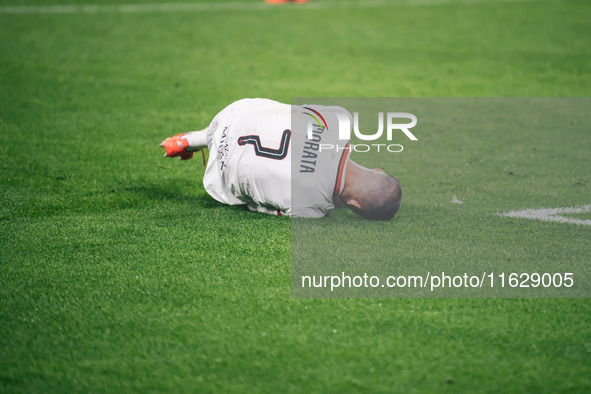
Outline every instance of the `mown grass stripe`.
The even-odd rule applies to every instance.
[[[278,9],[278,6],[272,6],[261,1],[257,3],[243,2],[236,2],[218,3],[214,2],[196,3],[163,3],[141,4],[105,5],[52,5],[46,6],[42,5],[32,6],[0,6],[0,14],[90,14],[113,13],[149,13],[172,12],[209,12],[232,11],[253,11]],[[394,7],[459,4],[492,3],[546,2],[554,0],[407,0],[396,2],[380,0],[372,1],[331,1],[313,2],[296,6],[308,9],[353,8]],[[290,4],[281,7],[289,6],[294,7]]]

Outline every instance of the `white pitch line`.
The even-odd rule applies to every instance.
[[[441,5],[488,3],[492,4],[505,3],[540,2],[557,1],[555,0],[402,0],[397,2],[382,0],[349,1],[345,0],[339,1],[314,1],[305,4],[267,5],[261,0],[257,3],[247,2],[228,2],[220,3],[214,2],[192,3],[163,3],[141,4],[107,5],[74,5],[0,6],[0,14],[10,15],[23,14],[64,14],[137,13],[189,12],[249,11],[262,10],[279,10],[287,6],[294,9],[366,8],[379,7],[395,7]]]
[[[570,223],[584,225],[591,225],[591,220],[571,218],[557,215],[562,214],[572,214],[590,212],[591,210],[591,204],[576,208],[553,208],[549,209],[545,208],[539,209],[529,209],[517,211],[513,211],[506,213],[499,213],[498,215],[507,217],[531,219],[534,219],[551,222],[555,222]]]

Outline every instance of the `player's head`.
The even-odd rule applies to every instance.
[[[382,172],[376,172],[367,176],[364,180],[365,187],[364,192],[360,193],[358,199],[361,207],[351,207],[352,210],[367,219],[372,220],[389,220],[393,218],[399,209],[402,199],[402,188],[398,180],[392,176]]]
[[[397,212],[401,204],[402,198],[402,187],[397,179],[377,169],[371,170],[364,168],[353,163],[357,169],[361,170],[357,175],[346,180],[345,187],[346,188],[340,198],[352,211],[369,220],[389,220],[393,218]]]

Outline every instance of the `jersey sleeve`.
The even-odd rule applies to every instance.
[[[329,215],[329,210],[309,207],[307,208],[299,208],[293,209],[293,213],[292,216],[300,218],[321,218],[325,217]]]
[[[257,205],[257,204],[253,202],[248,202],[247,206],[249,210],[255,212],[264,213],[277,216],[282,216],[286,215],[286,213],[281,211],[281,210],[273,208],[268,208],[263,206]]]

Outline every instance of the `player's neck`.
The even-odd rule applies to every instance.
[[[333,198],[334,205],[337,207],[343,207],[347,205],[346,202],[358,192],[357,188],[360,180],[365,174],[367,170],[366,168],[348,159],[346,170],[344,176],[344,187],[340,195],[335,195]]]

